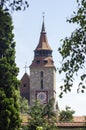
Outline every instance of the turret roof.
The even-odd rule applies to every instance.
[[[42,27],[40,35],[39,43],[35,50],[52,50],[49,44],[48,43],[48,42],[45,30],[44,19],[43,20]]]

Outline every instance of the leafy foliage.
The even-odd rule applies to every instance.
[[[43,117],[43,108],[38,102],[34,102],[36,103],[31,107],[29,114],[30,118],[29,116],[28,129],[28,130],[32,130],[30,129],[37,130],[35,129],[39,126],[44,126],[42,127],[46,126],[46,121]]]
[[[78,91],[80,90],[79,88],[83,88],[81,90],[81,92],[84,92],[85,87],[86,88],[84,84],[83,84],[86,78],[85,66],[86,56],[86,0],[77,0],[78,5],[78,9],[77,12],[73,12],[73,13],[72,17],[68,20],[67,21],[67,22],[72,23],[77,23],[78,27],[77,28],[74,32],[72,32],[70,37],[66,37],[63,41],[63,43],[62,47],[59,48],[59,51],[62,57],[62,66],[59,70],[60,75],[63,71],[65,74],[64,83],[65,84],[61,86],[61,91],[62,91],[60,95],[61,98],[63,93],[64,92],[71,91],[71,87],[73,86],[74,77],[75,73],[78,77],[78,74],[79,70],[83,70],[83,75],[82,73],[80,77],[81,81],[79,84],[79,85]]]
[[[71,108],[67,106],[66,105],[66,110],[64,110],[60,111],[59,116],[59,121],[62,122],[72,121],[73,119],[73,114],[76,112],[72,110],[70,110]]]
[[[12,33],[13,29],[12,20],[10,15],[9,12],[11,12],[15,10],[17,11],[22,9],[24,10],[29,6],[27,1],[25,0],[1,0],[0,3],[0,130],[18,130],[20,127],[21,121],[19,115],[19,98],[19,94],[18,90],[19,82],[17,79],[18,71],[20,70],[16,67],[15,58],[15,49],[14,34]]]
[[[20,110],[21,114],[23,114],[28,113],[29,109],[28,100],[26,98],[22,98],[20,95]]]
[[[6,11],[12,11],[17,10],[15,11],[21,10],[25,10],[29,5],[27,0],[1,0],[0,2],[0,6]]]
[[[28,130],[32,130],[30,129],[34,130],[38,129],[49,130],[55,130],[56,126],[55,124],[56,122],[56,117],[55,113],[54,113],[51,105],[51,101],[49,101],[48,105],[42,106],[44,105],[42,105],[38,102],[36,101],[32,107],[30,109],[29,113],[28,126]],[[50,110],[49,106],[50,107],[52,108]],[[49,111],[48,109],[49,108]]]
[[[48,128],[46,129],[53,130],[54,129],[55,130],[55,127],[57,130],[55,123],[57,123],[57,116],[56,112],[53,111],[54,107],[53,109],[54,105],[54,100],[55,102],[54,98],[53,98],[49,100],[48,104],[45,105],[43,112],[43,116],[46,117],[46,118],[48,122]]]
[[[0,130],[4,130],[2,129],[9,130],[15,130],[19,128],[20,126],[20,122],[21,122],[19,117],[19,113],[18,96],[18,91],[19,81],[17,79],[18,72],[18,68],[16,67],[15,58],[15,43],[13,37],[14,39],[14,34],[12,32],[13,28],[11,16],[9,14],[2,10],[1,6],[0,8]]]
[[[37,127],[36,130],[43,130],[43,127]]]

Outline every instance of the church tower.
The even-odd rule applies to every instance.
[[[34,58],[31,65],[30,66],[30,105],[32,105],[34,100],[39,100],[41,104],[47,104],[49,100],[50,99],[54,98],[55,99],[55,103],[54,108],[55,110],[56,102],[56,68],[55,68],[53,59],[52,54],[52,50],[48,42],[46,33],[45,31],[44,18],[43,16],[43,20],[42,27],[40,35],[39,42],[35,50],[34,51]]]

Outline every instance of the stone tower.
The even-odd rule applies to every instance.
[[[30,105],[32,105],[34,100],[39,100],[41,104],[47,104],[49,100],[50,99],[54,98],[55,99],[55,103],[54,107],[55,109],[56,101],[56,69],[54,65],[54,62],[52,56],[52,50],[49,44],[48,43],[48,42],[45,30],[44,19],[43,20],[42,27],[40,35],[39,42],[35,50],[34,51],[34,58],[31,65],[30,66]]]

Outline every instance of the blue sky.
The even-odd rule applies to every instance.
[[[27,62],[27,66],[29,67],[33,59],[34,55],[34,53],[33,52],[37,45],[39,41],[40,33],[43,19],[42,16],[43,16],[42,13],[45,12],[45,26],[47,34],[48,41],[50,45],[53,50],[53,57],[55,64],[56,68],[60,66],[61,58],[60,54],[58,52],[58,47],[60,47],[62,43],[61,44],[60,40],[67,36],[70,36],[71,32],[78,26],[76,25],[70,24],[66,22],[66,20],[68,17],[69,19],[72,14],[72,12],[76,10],[77,8],[76,0],[34,0],[36,1],[33,0],[29,1],[29,8],[25,11],[18,12],[14,12],[12,15],[13,18],[14,30],[16,45],[16,63],[20,70],[18,78],[21,79],[25,71],[24,67],[26,62]],[[85,102],[86,96],[85,94],[77,94],[76,91],[76,82],[74,83],[74,87],[71,93],[65,94],[63,98],[61,99],[58,98],[59,90],[59,85],[60,85],[62,81],[57,71],[57,98],[59,106],[60,109],[64,109],[66,105],[70,106],[72,109],[76,111],[75,115],[86,115],[85,106],[86,106]],[[28,67],[27,72],[29,75],[29,69]]]

